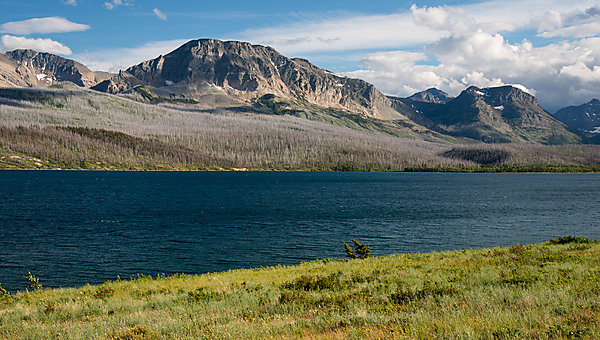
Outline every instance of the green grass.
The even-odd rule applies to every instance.
[[[181,275],[154,278],[142,276],[74,289],[41,289],[29,292],[21,292],[0,298],[0,338],[16,339],[236,339],[279,338],[374,339],[378,338],[415,339],[445,338],[449,339],[600,338],[600,244],[583,238],[566,237],[541,244],[487,249],[392,255],[357,260],[335,259],[316,261],[293,266],[240,270],[194,276]]]

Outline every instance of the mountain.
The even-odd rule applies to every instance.
[[[579,106],[570,106],[559,110],[554,116],[561,121],[573,128],[589,133],[600,134],[600,100],[594,99],[587,103]]]
[[[410,119],[414,122],[422,126],[435,126],[436,124],[422,114],[423,111],[431,110],[434,108],[447,103],[453,99],[453,97],[442,91],[435,88],[430,88],[428,90],[416,93],[409,97],[403,98],[388,96],[388,97],[392,102],[394,108],[402,112]],[[410,110],[402,109],[407,106]]]
[[[431,88],[424,91],[416,93],[408,98],[410,100],[414,102],[420,102],[438,104],[445,104],[451,101],[453,97],[441,90],[435,88]]]
[[[455,98],[440,90],[432,88],[407,98],[386,97],[372,85],[362,80],[340,76],[315,66],[305,59],[285,57],[270,47],[241,42],[202,39],[190,41],[168,54],[130,67],[116,75],[91,71],[80,63],[47,53],[40,53],[30,50],[18,50],[0,54],[0,87],[40,87],[66,81],[101,92],[120,94],[149,103],[167,102],[171,103],[200,104],[195,109],[230,109],[237,111],[285,114],[347,126],[359,126],[399,136],[431,140],[454,138],[468,138],[488,142],[533,142],[547,144],[579,143],[583,140],[564,124],[542,109],[533,96],[511,86],[482,89],[470,87]]]
[[[75,61],[57,56],[49,53],[42,53],[27,49],[10,51],[5,54],[0,54],[0,87],[41,87],[51,85],[55,83],[68,81],[83,87],[90,87],[110,77],[109,73],[99,72],[93,72],[83,65]]]
[[[537,142],[547,144],[581,143],[581,138],[570,131],[566,125],[552,116],[539,105],[535,97],[517,88],[510,86],[499,87],[480,89],[476,87],[470,87],[464,91],[457,97],[443,105],[432,105],[419,112],[432,123],[425,125],[432,129],[455,136],[467,137],[487,142]]]
[[[402,112],[412,110],[404,104],[393,108],[392,101],[380,92],[372,85],[362,80],[339,76],[317,67],[304,59],[297,58],[289,59],[270,47],[235,41],[222,41],[211,39],[202,39],[188,42],[169,54],[133,66],[114,77],[97,85],[93,89],[113,93],[138,91],[149,97],[185,99],[227,105],[234,103],[248,103],[265,95],[271,95],[303,105],[316,105],[326,108],[347,110],[365,117],[392,120],[409,121]]]

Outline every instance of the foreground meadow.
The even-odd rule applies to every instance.
[[[542,244],[420,254],[402,254],[353,260],[335,259],[316,261],[288,267],[275,267],[214,273],[197,276],[181,275],[154,278],[144,276],[73,289],[38,289],[0,296],[0,339],[253,339],[257,338],[346,339],[461,338],[470,339],[557,338],[600,338],[600,243],[574,237],[562,237]]]

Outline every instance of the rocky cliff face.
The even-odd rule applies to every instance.
[[[434,124],[428,127],[445,133],[477,139],[487,142],[515,142],[519,141],[536,142],[551,144],[576,143],[581,141],[580,137],[568,130],[567,126],[553,117],[540,107],[535,97],[517,88],[509,86],[481,89],[475,87],[471,87],[464,91],[456,98],[444,105],[435,105],[421,113]]]
[[[587,103],[579,106],[569,106],[558,111],[555,115],[556,118],[573,128],[583,131],[600,135],[600,100],[594,99]]]
[[[156,96],[198,98],[209,92],[217,90],[241,101],[248,101],[266,94],[271,94],[288,99],[322,106],[348,110],[368,117],[392,120],[408,120],[405,116],[392,107],[392,102],[372,85],[364,81],[339,76],[315,66],[306,60],[297,58],[289,59],[270,47],[234,41],[225,42],[211,39],[203,39],[188,42],[169,54],[139,64],[131,67],[116,77],[93,88],[95,89],[116,93],[125,91],[139,85],[146,85]]]
[[[7,87],[36,87],[52,85],[54,83],[65,81],[72,82],[79,86],[86,87],[90,87],[110,77],[105,73],[96,73],[91,71],[86,67],[80,63],[51,54],[47,53],[41,53],[31,50],[13,50],[0,57],[0,86]]]

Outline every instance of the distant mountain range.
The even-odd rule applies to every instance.
[[[558,111],[555,115],[555,117],[572,127],[585,132],[597,134],[600,134],[600,100],[594,99],[587,103],[579,106],[569,106]]]
[[[537,142],[545,144],[559,144],[578,143],[583,140],[568,127],[544,110],[538,103],[535,97],[517,88],[510,86],[481,89],[476,87],[470,87],[454,98],[439,93],[430,101],[422,101],[423,96],[417,95],[418,100],[414,100],[414,96],[404,100],[405,104],[412,100],[415,109],[424,117],[421,121],[426,127],[449,135],[467,137],[490,143],[519,142]],[[441,103],[440,96],[444,99],[445,103]]]
[[[594,140],[589,138],[593,133],[600,134],[600,101],[596,100],[581,106],[562,109],[554,116],[545,111],[538,103],[535,97],[517,88],[509,86],[482,89],[471,86],[455,98],[437,89],[429,89],[406,98],[387,97],[366,81],[336,75],[299,58],[290,59],[280,54],[272,48],[243,42],[204,39],[190,41],[169,54],[132,66],[116,75],[91,71],[80,63],[50,54],[26,50],[16,50],[0,56],[0,87],[40,87],[66,81],[98,91],[135,97],[146,102],[174,101],[200,104],[212,107],[231,107],[252,106],[274,111],[283,106],[279,113],[300,112],[318,107],[326,114],[330,110],[356,115],[367,120],[386,121],[400,129],[420,133],[444,135],[493,143],[520,142],[550,144],[578,143]]]

